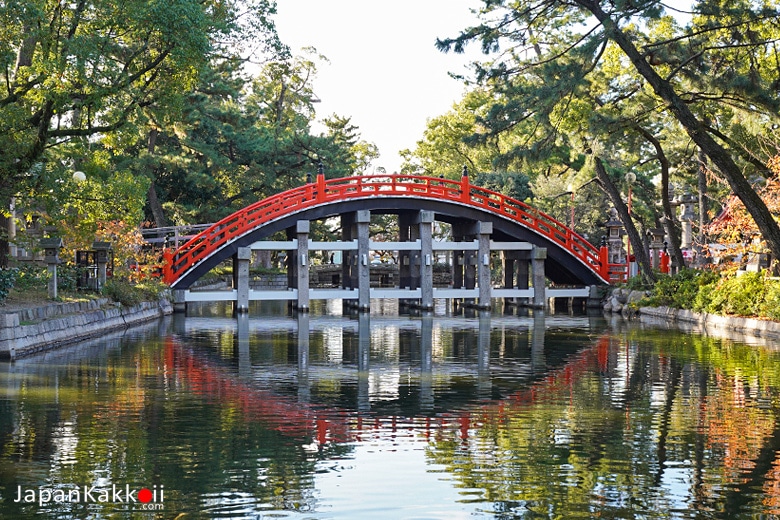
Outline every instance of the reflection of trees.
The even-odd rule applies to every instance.
[[[137,370],[126,370],[127,361],[114,354],[100,368],[86,364],[65,366],[26,375],[20,386],[21,399],[11,402],[0,401],[5,408],[0,411],[0,486],[4,497],[16,491],[17,484],[25,487],[73,485],[165,486],[165,505],[169,512],[198,511],[216,505],[224,507],[227,495],[244,498],[255,506],[279,509],[305,509],[314,505],[312,474],[319,459],[344,453],[348,448],[330,443],[317,453],[303,448],[312,442],[311,436],[294,435],[266,425],[261,417],[247,417],[239,401],[228,395],[214,395],[209,399],[181,392],[181,386],[191,384],[171,371],[164,354],[155,344],[132,351]],[[112,504],[86,506],[66,503],[50,505],[50,512],[83,518],[98,511],[104,516],[121,509]],[[21,508],[7,500],[0,502],[0,517],[20,518],[31,513],[31,508]],[[37,461],[51,460],[41,467]]]
[[[463,490],[463,500],[494,501],[496,511],[528,517],[588,517],[594,515],[627,518],[641,512],[649,517],[666,518],[696,510],[730,518],[747,511],[776,514],[780,506],[780,423],[777,419],[777,389],[780,384],[776,355],[754,348],[726,344],[708,337],[687,337],[642,331],[642,338],[633,337],[627,342],[612,338],[605,352],[597,346],[538,384],[520,399],[511,398],[468,415],[469,428],[454,424],[432,439],[428,452],[432,461],[444,465]],[[587,368],[574,375],[577,366]]]

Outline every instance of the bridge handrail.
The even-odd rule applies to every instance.
[[[211,225],[178,248],[173,254],[169,253],[164,270],[164,280],[171,285],[183,274],[232,241],[261,225],[294,212],[318,205],[370,196],[410,196],[458,203],[481,208],[522,224],[565,249],[609,282],[608,270],[602,264],[598,249],[581,236],[556,219],[523,202],[497,192],[471,184],[468,177],[456,180],[415,175],[394,174],[390,175],[356,176],[325,180],[323,175],[318,175],[316,181],[271,196],[248,206]]]

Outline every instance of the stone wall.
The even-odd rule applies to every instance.
[[[639,309],[640,320],[656,324],[666,324],[699,333],[711,334],[732,339],[739,341],[748,342],[755,338],[763,338],[775,341],[780,340],[780,322],[751,318],[745,318],[733,316],[724,316],[706,313],[700,313],[687,310],[664,307],[643,307]]]
[[[263,275],[254,275],[250,277],[250,289],[276,290],[285,290],[288,286],[287,274],[265,274]]]
[[[0,314],[0,359],[12,359],[43,350],[51,349],[73,342],[99,335],[109,330],[125,328],[131,325],[158,318],[172,312],[172,307],[167,299],[162,299],[158,302],[146,302],[130,307],[125,307],[103,298],[83,302],[57,303],[35,308],[19,310]]]
[[[701,334],[714,335],[748,343],[763,340],[780,341],[780,322],[762,319],[720,315],[696,312],[689,310],[666,307],[639,307],[641,299],[646,295],[645,291],[630,290],[625,288],[615,288],[607,298],[604,304],[604,311],[622,315],[625,318],[639,318],[642,322],[658,326],[664,326],[678,330]]]

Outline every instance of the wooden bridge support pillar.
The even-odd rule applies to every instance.
[[[502,256],[504,276],[504,289],[518,289],[525,290],[529,289],[529,280],[531,253],[530,251],[519,250],[521,251],[502,251]],[[513,304],[518,305],[527,305],[528,298],[505,298],[505,304],[509,305]]]
[[[295,263],[297,267],[296,285],[297,289],[297,309],[301,312],[308,312],[310,303],[309,290],[309,250],[308,239],[310,228],[310,222],[307,220],[299,220],[296,224],[297,249],[295,257]]]
[[[476,256],[474,250],[453,250],[453,288],[474,289],[476,285]],[[452,234],[454,242],[463,242],[473,240],[473,222],[463,221],[452,223]],[[474,298],[466,298],[463,303],[467,305],[474,305]]]
[[[432,245],[433,224],[434,220],[434,213],[430,211],[421,211],[419,217],[419,235],[421,243],[421,249],[419,257],[420,261],[420,272],[419,276],[421,293],[420,307],[424,310],[433,310],[433,267],[434,261]]]
[[[399,281],[399,288],[404,289],[404,288],[415,289],[413,278],[412,259],[412,253],[406,250],[398,251]],[[417,216],[417,212],[403,212],[398,214],[399,233],[398,242],[408,242],[412,240],[412,230]],[[402,303],[408,304],[409,300],[403,300]]]
[[[370,307],[370,266],[369,235],[370,211],[366,210],[360,210],[356,212],[356,222],[358,246],[357,265],[358,305],[360,311],[369,311]]]
[[[249,309],[249,269],[252,253],[250,248],[246,247],[239,247],[235,255],[233,255],[233,288],[237,290],[235,313],[240,314],[247,313]]]
[[[547,248],[534,247],[531,253],[532,275],[534,291],[533,304],[533,308],[542,309],[546,307],[545,280],[545,262],[547,255]]]
[[[478,244],[477,273],[477,283],[479,290],[479,297],[478,308],[483,309],[491,309],[491,258],[490,239],[493,231],[491,222],[476,222],[476,228]]]
[[[399,288],[420,289],[420,300],[403,299],[401,303],[418,307],[424,310],[433,310],[433,266],[434,262],[432,240],[434,213],[430,211],[419,211],[415,212],[406,212],[399,214],[399,242],[420,241],[420,251],[399,251]]]
[[[354,281],[352,275],[352,267],[357,258],[355,250],[347,250],[343,252],[342,259],[341,287],[344,289],[350,289],[354,287]],[[341,215],[342,241],[349,242],[355,238],[355,213],[346,213]]]

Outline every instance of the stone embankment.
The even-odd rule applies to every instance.
[[[12,311],[3,313],[0,308],[0,359],[13,359],[40,351],[55,348],[102,334],[108,331],[124,328],[160,317],[172,313],[172,307],[169,301],[164,298],[157,302],[144,302],[137,305],[126,307],[104,298],[89,301],[66,303],[54,303],[40,307]]]
[[[668,325],[672,325],[686,330],[744,340],[751,338],[766,338],[774,340],[780,340],[780,322],[760,319],[717,315],[667,307],[650,307],[640,306],[640,302],[647,293],[643,291],[630,290],[623,288],[616,288],[606,299],[604,305],[604,311],[630,318],[639,317],[643,322]]]

